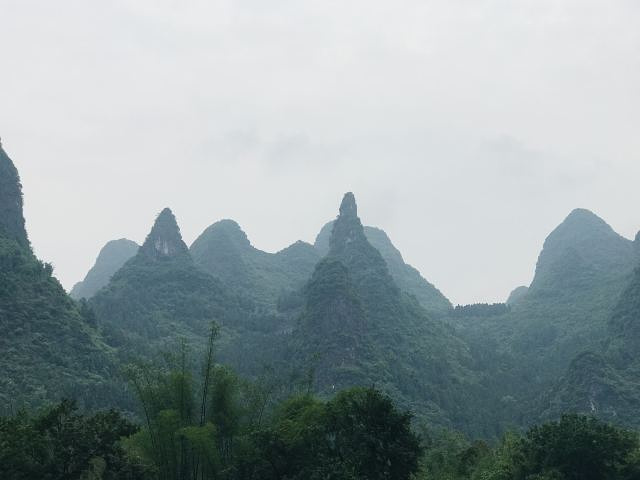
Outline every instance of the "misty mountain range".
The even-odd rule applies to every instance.
[[[113,405],[130,408],[130,395],[121,376],[122,366],[134,359],[150,359],[183,341],[196,351],[204,349],[212,321],[221,328],[215,357],[251,379],[268,373],[280,383],[307,381],[314,392],[327,397],[343,387],[375,385],[425,421],[491,439],[510,428],[518,428],[571,411],[592,414],[627,426],[640,427],[636,413],[640,400],[640,239],[626,240],[592,212],[577,208],[548,236],[542,248],[531,285],[516,287],[504,304],[453,306],[440,290],[407,263],[383,229],[362,225],[354,194],[348,192],[341,201],[336,218],[322,226],[313,245],[300,241],[274,254],[256,249],[236,222],[226,219],[212,224],[189,247],[183,242],[177,220],[168,208],[158,214],[143,245],[123,238],[106,243],[86,277],[67,295],[53,275],[52,267],[34,257],[24,226],[21,186],[14,163],[0,146],[0,368],[0,409],[11,410],[20,405],[34,405],[71,395],[89,409]]]

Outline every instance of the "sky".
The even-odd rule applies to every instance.
[[[160,209],[173,209],[188,245],[210,224],[222,218],[235,218],[257,248],[274,252],[300,239],[311,242],[324,223],[335,218],[343,192],[354,191],[363,223],[385,229],[404,257],[456,304],[504,301],[514,287],[530,283],[544,238],[576,207],[589,208],[629,239],[640,229],[640,5],[637,0],[205,0],[0,0],[0,138],[22,177],[28,233],[37,256],[53,264],[57,276],[67,289],[83,278],[104,243],[123,236],[142,243]]]

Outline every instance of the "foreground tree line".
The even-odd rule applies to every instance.
[[[533,427],[524,434],[508,433],[493,447],[482,441],[470,442],[454,432],[418,432],[409,413],[398,410],[389,397],[372,388],[356,388],[340,392],[329,400],[322,400],[301,389],[282,397],[269,382],[247,382],[236,377],[232,371],[213,362],[214,331],[211,336],[200,376],[194,376],[189,353],[183,346],[177,354],[167,356],[163,365],[136,365],[126,372],[140,402],[142,423],[135,423],[115,410],[90,414],[79,412],[74,403],[67,400],[34,414],[24,411],[0,419],[0,479],[84,480],[111,479],[152,480],[258,479],[263,480],[430,480],[579,480],[640,479],[640,440],[638,434],[583,416],[567,415],[556,421]]]

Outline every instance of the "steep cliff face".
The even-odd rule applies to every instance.
[[[0,233],[3,237],[13,239],[19,244],[25,247],[29,245],[25,226],[25,222],[23,214],[23,204],[22,189],[18,172],[13,163],[5,151],[0,142]]]
[[[182,238],[176,219],[172,212],[168,207],[161,211],[145,241],[140,248],[140,254],[152,259],[158,260],[163,259],[171,259],[179,257],[188,257],[188,249]]]
[[[140,248],[138,244],[130,240],[124,239],[109,241],[100,251],[95,263],[82,281],[75,284],[70,293],[70,296],[75,299],[90,298],[102,288],[107,285],[112,276],[131,258],[137,253]]]

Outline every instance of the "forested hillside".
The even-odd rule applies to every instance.
[[[133,401],[122,374],[128,362],[155,362],[164,350],[182,343],[186,351],[206,352],[212,324],[218,333],[215,358],[245,377],[285,393],[304,388],[328,400],[341,389],[373,385],[415,416],[417,422],[459,430],[475,437],[495,439],[507,430],[553,419],[566,412],[588,413],[625,425],[638,426],[635,413],[640,406],[639,365],[636,359],[639,351],[640,247],[614,232],[605,222],[587,210],[576,210],[546,238],[531,286],[517,288],[506,303],[452,306],[446,298],[405,261],[382,230],[362,226],[353,194],[345,194],[337,219],[322,228],[314,246],[299,241],[273,255],[254,248],[237,223],[226,219],[211,225],[188,249],[172,212],[167,208],[158,215],[142,247],[126,239],[107,243],[87,276],[72,292],[78,303],[65,294],[48,265],[34,258],[23,223],[21,188],[16,168],[2,149],[0,159],[2,176],[0,238],[0,320],[4,375],[0,381],[2,408],[5,412],[17,405],[41,405],[66,395],[75,398],[83,408],[112,405],[131,411]]]
[[[0,146],[0,372],[0,410],[6,412],[24,405],[39,405],[48,401],[54,401],[64,395],[73,396],[85,405],[93,407],[110,405],[119,402],[119,393],[113,389],[113,377],[116,371],[109,349],[101,342],[92,314],[72,301],[54,276],[52,266],[37,259],[32,252],[24,226],[21,186],[15,165]]]

